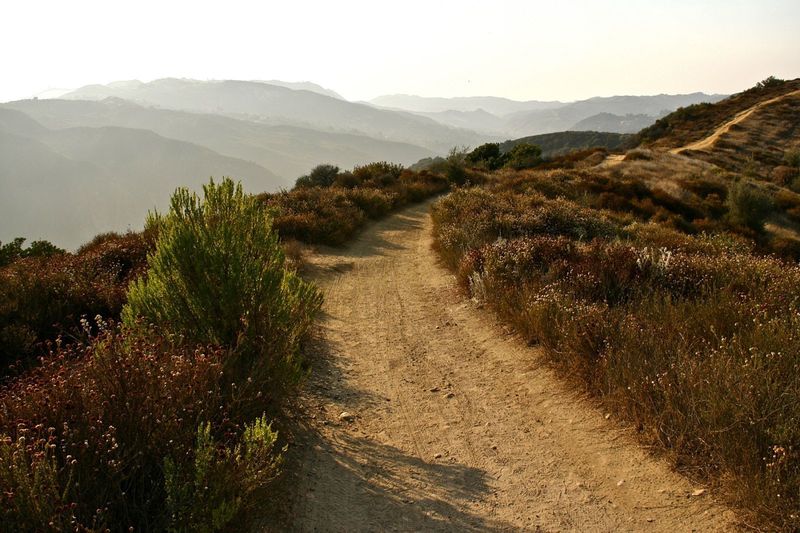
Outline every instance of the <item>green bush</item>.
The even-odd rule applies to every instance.
[[[538,146],[526,143],[520,143],[515,146],[505,154],[504,166],[517,170],[535,167],[542,162],[541,156],[542,152]]]
[[[465,158],[466,162],[474,166],[489,170],[495,170],[500,168],[506,163],[506,157],[501,152],[499,143],[485,143],[471,151]]]
[[[774,203],[771,197],[754,186],[743,181],[737,181],[730,186],[726,202],[728,209],[728,219],[731,224],[758,232],[763,231],[765,220],[774,211]]]
[[[148,276],[132,283],[122,315],[127,326],[134,326],[140,318],[164,327],[192,342],[229,346],[238,354],[231,370],[235,376],[245,376],[269,384],[264,390],[274,397],[299,377],[298,346],[321,304],[321,295],[314,287],[285,269],[285,258],[277,236],[271,227],[271,218],[255,199],[244,194],[240,186],[225,178],[218,186],[212,181],[204,187],[203,200],[186,189],[178,189],[173,196],[169,213],[165,216],[150,214],[146,226],[158,228],[159,237],[154,252],[148,256]]]
[[[319,186],[320,187],[328,187],[334,184],[339,174],[339,167],[328,164],[320,164],[313,169],[308,175],[302,176],[296,180],[295,186],[298,188]]]
[[[784,155],[784,161],[786,165],[792,167],[796,168],[800,168],[800,150],[796,149],[787,151]]]

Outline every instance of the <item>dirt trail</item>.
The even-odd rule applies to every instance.
[[[695,151],[708,150],[714,145],[721,136],[725,134],[734,126],[740,123],[762,108],[780,101],[788,97],[800,95],[800,89],[768,100],[763,101],[735,115],[734,118],[725,123],[715,130],[712,134],[705,138],[682,147],[671,149],[669,153],[676,154],[691,150]]]
[[[622,163],[625,159],[625,154],[610,154],[601,162],[599,166],[616,166]]]
[[[326,250],[310,258],[312,274],[325,291],[326,303],[312,376],[303,397],[305,429],[297,435],[286,484],[296,492],[287,499],[287,521],[280,529],[298,531],[475,531],[479,530],[570,531],[734,531],[734,514],[714,502],[712,493],[691,497],[694,486],[647,453],[588,400],[565,385],[543,364],[541,355],[497,324],[491,314],[466,301],[454,288],[454,278],[435,261],[427,203],[404,211],[368,228],[357,241],[344,250]],[[353,416],[351,422],[339,418],[344,412]]]

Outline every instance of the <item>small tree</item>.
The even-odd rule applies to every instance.
[[[308,175],[302,176],[296,180],[295,186],[299,188],[319,186],[320,187],[329,187],[334,184],[339,173],[340,169],[336,166],[328,164],[322,164],[315,167]]]
[[[464,167],[468,147],[453,147],[449,152],[444,165],[445,174],[449,182],[456,185],[463,185],[467,180],[467,173]]]
[[[502,167],[505,162],[505,157],[501,152],[499,143],[485,143],[466,155],[466,162],[472,165],[490,170],[495,170]]]
[[[774,206],[772,198],[768,195],[750,184],[739,181],[732,184],[729,188],[726,204],[728,208],[728,221],[735,226],[739,226],[759,232],[763,231],[766,218],[772,213]]]
[[[521,143],[516,145],[506,154],[507,158],[506,166],[517,170],[534,167],[541,163],[541,150],[538,146],[527,143]]]

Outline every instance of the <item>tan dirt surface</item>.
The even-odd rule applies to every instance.
[[[301,424],[288,453],[284,523],[267,529],[300,531],[736,531],[734,514],[716,501],[712,490],[693,497],[694,486],[644,449],[593,402],[563,382],[546,365],[538,348],[531,348],[457,291],[452,274],[439,265],[431,248],[429,203],[410,208],[366,229],[359,239],[344,249],[324,249],[309,259],[311,275],[324,290],[326,301],[310,377],[302,397]]]
[[[616,166],[622,163],[625,158],[625,154],[610,154],[601,162],[600,166],[604,166],[608,167],[612,166]]]
[[[723,124],[707,137],[698,141],[689,144],[682,147],[672,149],[669,153],[679,154],[685,151],[699,151],[708,150],[713,147],[716,142],[734,126],[745,120],[757,111],[765,107],[790,97],[800,95],[800,89],[774,98],[763,101],[735,115],[734,118]]]

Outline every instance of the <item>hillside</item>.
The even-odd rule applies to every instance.
[[[276,176],[257,164],[225,156],[198,145],[166,138],[145,130],[115,127],[48,129],[16,111],[0,109],[0,190],[0,241],[7,242],[17,236],[49,240],[63,247],[74,248],[102,232],[140,228],[144,214],[155,207],[163,210],[171,192],[177,187],[184,186],[197,189],[211,177],[234,176],[242,181],[249,191],[275,190],[280,183]]]
[[[633,135],[593,131],[564,131],[566,132],[551,133],[531,136],[507,141],[499,146],[504,153],[517,144],[526,143],[538,146],[542,149],[542,156],[548,158],[565,154],[572,151],[593,148],[605,148],[609,150],[618,150],[627,147],[633,139]]]
[[[573,131],[596,131],[631,134],[637,133],[641,130],[651,125],[655,120],[653,116],[642,114],[635,114],[619,115],[604,112],[589,117],[578,122],[569,129]]]
[[[453,146],[465,144],[471,145],[483,138],[477,133],[445,126],[430,119],[409,113],[375,108],[368,105],[351,102],[305,90],[296,90],[260,82],[227,80],[206,82],[182,79],[161,79],[149,83],[131,82],[116,84],[86,86],[64,95],[64,99],[101,100],[108,97],[115,97],[166,109],[230,115],[253,120],[266,120],[277,123],[372,136],[381,139],[413,143],[435,151],[444,152]]]
[[[147,107],[116,98],[109,98],[99,101],[59,100],[27,100],[0,104],[0,108],[14,109],[23,112],[49,128],[90,127],[112,126],[150,130],[162,136],[201,145],[225,155],[254,162],[282,177],[278,185],[287,186],[322,161],[345,168],[374,161],[391,161],[408,165],[434,153],[417,145],[382,140],[360,135],[323,131],[293,126],[271,125],[207,113],[194,113]]]
[[[800,79],[757,86],[731,96],[716,103],[716,105],[702,104],[684,107],[660,119],[656,123],[639,133],[640,143],[656,149],[680,147],[703,138],[711,134],[713,130],[727,121],[733,119],[736,114],[744,111],[760,102],[800,89]]]

